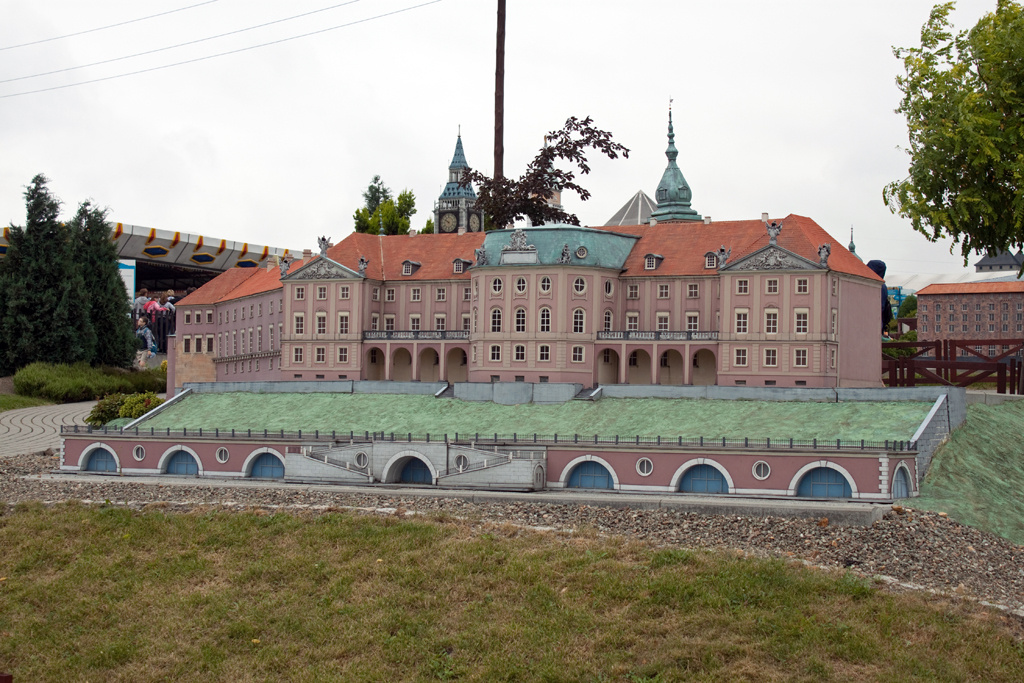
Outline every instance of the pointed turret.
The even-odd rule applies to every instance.
[[[859,255],[856,253],[853,235],[853,227],[851,224],[850,234],[851,232],[851,238],[848,246],[848,250],[856,257],[863,262]]]
[[[671,107],[669,111],[668,136],[669,143],[666,152],[668,163],[656,192],[657,208],[651,215],[651,223],[670,221],[699,221],[703,219],[691,206],[692,192],[677,164],[678,151],[674,143],[674,132]]]
[[[434,217],[436,231],[447,233],[468,231],[473,232],[481,230],[483,226],[483,215],[475,209],[476,194],[471,185],[459,186],[465,171],[470,168],[464,152],[460,133],[449,169],[448,181],[435,204]]]

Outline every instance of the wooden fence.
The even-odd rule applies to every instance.
[[[909,387],[934,384],[965,387],[980,383],[996,384],[997,393],[1024,394],[1024,376],[1021,357],[1024,339],[972,340],[945,339],[919,342],[884,342],[882,348],[883,379],[889,387]]]

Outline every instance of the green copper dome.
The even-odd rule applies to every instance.
[[[666,152],[668,163],[656,192],[657,209],[650,216],[657,222],[685,220],[699,221],[703,218],[691,207],[692,191],[677,164],[678,151],[674,144],[674,133],[671,110],[669,112],[668,135],[669,142]]]

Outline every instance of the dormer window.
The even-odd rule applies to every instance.
[[[717,257],[713,252],[708,252],[705,257],[705,269],[712,269],[716,268],[717,264]]]
[[[460,258],[458,258],[453,261],[453,272],[457,274],[464,272],[467,266],[472,265],[472,261],[470,261]]]
[[[664,257],[658,254],[647,254],[645,257],[645,270],[652,270],[657,269]]]
[[[462,273],[464,269],[464,262],[460,260],[456,260],[453,267],[454,273]]]
[[[402,275],[407,276],[411,275],[419,268],[421,264],[410,260],[407,260],[402,262]]]

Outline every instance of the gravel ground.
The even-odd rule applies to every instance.
[[[23,501],[106,500],[138,507],[159,502],[175,505],[222,504],[245,507],[331,507],[386,508],[418,512],[442,512],[482,521],[567,530],[585,527],[607,534],[623,535],[659,546],[739,550],[754,556],[790,558],[829,568],[846,568],[869,577],[877,577],[894,589],[922,589],[994,603],[1024,617],[1024,548],[1001,538],[958,523],[938,513],[896,508],[870,527],[837,526],[822,520],[701,515],[670,510],[640,510],[525,502],[480,504],[452,498],[403,498],[383,494],[350,494],[330,491],[193,485],[147,485],[112,481],[99,483],[39,479],[32,475],[48,474],[59,467],[57,455],[33,454],[0,459],[0,500],[9,504]]]

